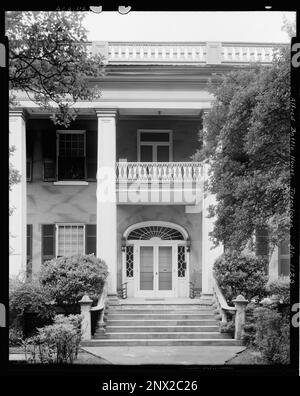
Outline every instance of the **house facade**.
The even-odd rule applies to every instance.
[[[219,75],[235,69],[248,67],[254,62],[262,62],[267,66],[272,60],[273,45],[268,44],[207,42],[203,43],[156,43],[94,42],[88,44],[92,52],[104,54],[106,61],[105,75],[90,83],[100,85],[101,97],[93,102],[77,102],[78,116],[68,129],[55,126],[48,115],[20,92],[19,107],[10,112],[10,142],[16,149],[11,161],[21,174],[21,182],[13,187],[9,200],[15,209],[10,218],[11,247],[10,262],[10,275],[16,275],[24,270],[30,275],[38,272],[44,261],[57,257],[81,253],[94,254],[106,261],[109,269],[109,293],[113,295],[126,288],[128,297],[145,298],[186,298],[193,294],[204,295],[212,293],[212,268],[214,261],[222,252],[222,247],[212,248],[209,236],[214,220],[207,217],[207,208],[215,199],[203,189],[208,171],[207,165],[192,161],[191,157],[204,142],[199,141],[199,132],[203,127],[203,120],[213,99],[207,88],[208,80],[214,82]],[[269,273],[271,277],[287,274],[289,263],[287,246],[281,246],[269,253]],[[267,243],[263,232],[256,237],[261,250]]]

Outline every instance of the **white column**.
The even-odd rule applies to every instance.
[[[15,208],[9,219],[9,229],[10,235],[9,242],[10,246],[9,275],[12,276],[16,276],[25,275],[27,255],[26,248],[27,219],[26,180],[26,127],[24,114],[22,110],[18,110],[9,112],[9,146],[15,146],[15,151],[9,160],[12,166],[19,171],[21,178],[20,182],[12,186],[12,190],[9,195],[10,207]]]
[[[108,294],[113,295],[117,295],[117,217],[116,194],[115,168],[116,164],[116,110],[112,109],[95,109],[98,117],[98,137],[97,182],[97,247],[96,245],[97,256],[105,261],[108,267],[109,272],[108,285]]]

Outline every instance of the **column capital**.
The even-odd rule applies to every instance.
[[[98,118],[104,118],[111,117],[109,118],[116,117],[117,117],[118,113],[118,109],[114,108],[96,108],[94,109]]]
[[[28,115],[26,110],[23,108],[15,108],[11,110],[9,110],[9,116],[12,117],[19,117],[23,118],[24,121],[26,121]]]

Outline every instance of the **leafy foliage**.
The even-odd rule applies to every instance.
[[[267,277],[265,273],[265,262],[264,260],[253,255],[241,254],[237,252],[227,252],[217,259],[214,265],[214,274],[225,298],[229,303],[240,294],[250,301],[251,299],[264,297],[265,293],[265,286],[267,282]]]
[[[62,257],[53,259],[44,263],[40,272],[39,277],[41,284],[47,289],[49,293],[58,305],[71,304],[77,304],[80,299],[87,293],[92,300],[97,300],[102,291],[103,285],[108,273],[106,264],[102,260],[97,258],[92,254],[88,255],[74,255],[70,257]]]
[[[273,295],[277,297],[279,304],[283,304],[285,305],[290,303],[290,281],[288,277],[282,277],[272,281],[267,284],[267,288],[266,288],[269,295]]]
[[[23,334],[22,330],[16,327],[10,327],[9,330],[9,346],[12,347],[21,346],[23,342]]]
[[[25,312],[32,312],[36,313],[40,318],[47,319],[51,318],[54,314],[54,312],[51,303],[51,296],[37,281],[33,282],[28,281],[24,282],[20,282],[13,284],[10,290],[9,295],[10,321],[10,325],[14,327],[19,327],[22,320]]]
[[[82,317],[79,315],[72,315],[68,316],[58,315],[54,318],[54,324],[38,329],[38,333],[35,337],[27,338],[24,342],[26,361],[33,363],[73,363],[78,354],[79,345],[82,336],[81,329],[81,325]]]
[[[9,165],[9,191],[12,191],[12,186],[20,182],[21,178],[21,176],[18,170],[14,168],[14,167],[10,162]],[[15,146],[10,146],[9,149],[9,157],[11,157],[15,151]],[[9,215],[11,215],[13,213],[14,209],[14,207],[10,206],[9,211]]]
[[[284,315],[271,308],[265,307],[260,307],[255,309],[254,314],[256,325],[256,331],[255,342],[263,357],[264,358],[271,363],[276,364],[289,364],[290,360],[290,328],[288,315]]]
[[[256,65],[244,70],[230,72],[222,77],[219,83],[209,86],[215,98],[211,109],[206,116],[201,138],[205,142],[204,147],[196,152],[193,159],[209,161],[211,166],[210,180],[208,187],[211,193],[216,194],[217,203],[209,208],[209,216],[216,216],[216,221],[211,237],[216,245],[221,242],[228,248],[240,250],[244,248],[258,226],[268,225],[271,242],[277,244],[289,230],[290,164],[289,160],[290,104],[290,70],[288,49],[282,49],[276,55],[270,67]]]
[[[26,93],[28,97],[42,108],[52,111],[52,118],[55,124],[67,126],[76,118],[77,113],[72,106],[79,100],[92,100],[100,95],[98,87],[91,87],[88,80],[99,77],[103,72],[103,57],[99,55],[94,56],[86,49],[87,33],[82,23],[85,14],[78,12],[31,12],[7,11],[6,16],[6,34],[9,40],[9,80],[11,96],[10,103],[16,105],[16,92],[21,91]]]

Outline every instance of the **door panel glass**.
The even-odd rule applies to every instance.
[[[169,146],[163,146],[157,145],[157,161],[160,162],[169,162],[170,158],[169,157]]]
[[[159,290],[172,290],[172,247],[170,246],[160,246],[159,249],[159,264],[158,262],[159,270],[159,279],[158,286]]]
[[[140,290],[153,290],[153,272],[154,268],[153,263],[154,265],[153,258],[154,258],[153,251],[153,247],[151,246],[141,246],[140,249]]]
[[[151,145],[141,145],[140,148],[140,161],[143,162],[153,162],[153,146]]]

